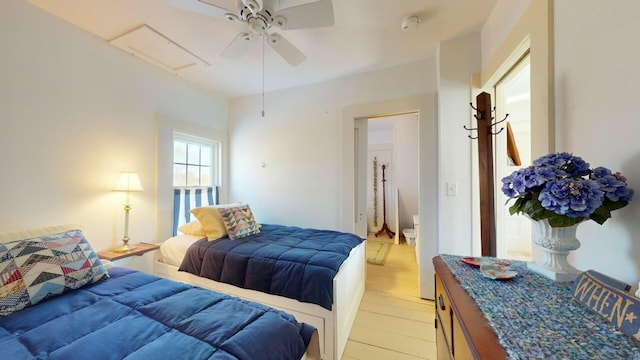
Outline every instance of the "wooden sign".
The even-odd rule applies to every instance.
[[[630,286],[625,283],[594,271],[590,270],[580,274],[574,282],[572,288],[572,295],[574,299],[592,311],[598,314],[622,331],[640,341],[640,299],[628,293]]]

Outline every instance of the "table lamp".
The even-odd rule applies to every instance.
[[[117,191],[126,192],[126,200],[124,205],[125,217],[125,224],[123,242],[123,246],[115,250],[117,251],[122,252],[129,252],[133,250],[133,248],[129,246],[128,228],[129,222],[129,214],[131,207],[129,193],[136,191],[143,191],[138,174],[134,172],[121,172],[121,174],[118,182],[113,189],[113,191]]]

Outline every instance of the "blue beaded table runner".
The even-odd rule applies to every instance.
[[[481,310],[509,357],[513,359],[640,359],[640,342],[619,331],[612,325],[574,300],[571,295],[571,283],[557,283],[528,270],[525,262],[509,260],[511,269],[519,272],[516,277],[507,281],[494,280],[483,277],[479,269],[461,262],[462,257],[444,254],[440,256],[455,277]]]

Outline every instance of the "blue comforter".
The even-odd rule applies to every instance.
[[[257,303],[245,301],[212,291],[121,268],[114,268],[109,271],[111,278],[53,298],[0,319],[0,359],[146,359],[301,359],[315,329],[308,325],[296,322],[293,316]]]
[[[333,300],[333,280],[341,265],[348,256],[351,250],[364,240],[355,235],[334,231],[310,229],[303,229],[298,227],[263,224],[260,233],[234,240],[224,238],[213,241],[202,239],[191,245],[179,269],[199,276],[245,288],[317,304],[331,311]]]

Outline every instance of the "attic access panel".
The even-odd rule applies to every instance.
[[[211,64],[160,32],[145,23],[118,36],[110,40],[109,43],[123,50],[170,72],[176,74],[181,70],[197,65],[210,66]]]

